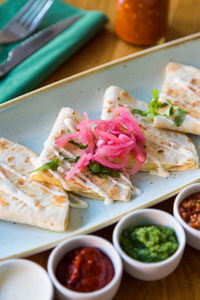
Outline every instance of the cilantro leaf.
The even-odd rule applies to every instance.
[[[64,156],[62,152],[59,152],[59,155],[63,157],[62,159],[63,161],[76,162],[80,159],[80,156],[77,156],[73,158],[68,157]]]
[[[166,102],[162,102],[164,103],[158,103],[157,107],[160,108],[162,108],[168,106],[168,103]]]
[[[80,148],[81,149],[85,149],[89,146],[87,145],[83,145],[82,143],[78,143],[72,140],[69,141],[69,142],[74,145]],[[72,133],[71,132],[68,128],[66,132],[68,133],[66,134],[68,134]]]
[[[80,156],[76,156],[75,158],[64,157],[63,160],[64,161],[74,162],[78,162],[78,161],[80,158]]]
[[[187,111],[184,111],[186,110],[180,108],[179,106],[177,110],[178,114],[175,118],[174,121],[174,126],[176,127],[180,127],[182,125],[184,118],[187,113]]]
[[[101,172],[101,168],[99,164],[96,162],[90,162],[90,164],[88,165],[89,169],[93,172],[91,173],[100,173]]]
[[[172,117],[174,114],[174,106],[173,106],[171,101],[169,100],[167,100],[168,102],[159,103],[159,96],[158,98],[159,92],[155,89],[153,89],[152,92],[153,98],[151,98],[151,100],[148,106],[149,106],[149,109],[147,111],[143,111],[139,109],[134,109],[133,112],[134,113],[138,114],[145,117],[148,122],[152,122],[155,116],[164,116],[168,118]],[[177,127],[181,126],[181,125],[183,122],[184,118],[187,113],[188,112],[184,110],[179,107],[177,109],[177,115],[174,119],[174,126]],[[158,110],[163,107],[167,107],[167,109],[162,113],[158,113]]]
[[[155,114],[150,112],[147,114],[147,122],[152,122],[154,118]]]
[[[103,176],[105,178],[107,178],[109,176],[117,178],[121,177],[120,176],[120,171],[118,170],[111,169],[107,167],[105,167],[96,162],[91,162],[91,160],[88,166],[88,167],[92,173]]]
[[[138,114],[142,116],[146,116],[148,112],[143,111],[139,109],[134,109],[133,112],[134,113]]]
[[[141,116],[145,116],[147,117],[147,121],[151,122],[154,118],[154,116],[159,115],[159,113],[157,111],[159,108],[164,107],[168,105],[167,103],[158,103],[159,99],[158,96],[159,92],[155,89],[153,89],[152,94],[153,94],[153,98],[151,98],[151,100],[148,106],[149,106],[149,109],[147,111],[143,111],[139,109],[134,109],[133,112],[134,113],[140,114]]]
[[[159,93],[158,90],[154,89],[153,88],[152,93],[153,95],[155,100],[158,101],[158,97]]]
[[[83,145],[82,143],[78,143],[72,140],[69,141],[69,142],[74,145],[81,149],[84,149],[88,148],[88,145]]]
[[[172,104],[171,100],[169,100],[168,98],[168,102],[171,106]]]
[[[156,114],[156,110],[158,109],[158,99],[159,101],[158,96],[159,93],[158,90],[154,89],[152,91],[153,97],[150,102],[149,105],[150,114],[151,113]]]
[[[56,171],[59,166],[60,166],[60,162],[59,158],[57,158],[47,163],[40,167],[29,172],[30,173],[36,172],[37,171],[41,171],[45,170],[50,169],[53,171]]]
[[[174,110],[172,105],[170,105],[169,110],[169,114],[170,118],[174,113]]]
[[[167,118],[171,117],[174,113],[174,109],[172,105],[170,105],[167,109],[162,115],[166,116]]]

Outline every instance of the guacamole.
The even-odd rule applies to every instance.
[[[122,248],[126,254],[135,259],[143,262],[150,263],[162,261],[166,259],[176,252],[179,246],[175,232],[172,228],[167,227],[163,226],[151,225],[150,226],[130,227],[123,230],[119,240]]]

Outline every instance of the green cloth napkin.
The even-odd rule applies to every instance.
[[[96,11],[83,11],[67,4],[59,0],[55,0],[52,6],[45,17],[38,30],[40,30],[61,20],[76,14],[83,13],[83,17],[51,41],[28,58],[12,70],[10,73],[0,80],[0,103],[4,102],[28,92],[35,88],[36,86],[53,72],[59,66],[72,55],[101,29],[107,21],[106,17],[103,13]],[[27,0],[8,0],[0,6],[0,29],[10,20],[25,3]],[[7,58],[9,50],[18,45],[20,43],[16,43],[8,46],[0,45],[0,63],[4,61]]]

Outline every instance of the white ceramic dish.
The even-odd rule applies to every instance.
[[[39,154],[59,111],[64,106],[70,106],[82,114],[86,109],[90,118],[100,118],[104,90],[110,85],[118,85],[124,88],[134,96],[142,100],[148,101],[153,88],[161,89],[164,73],[164,67],[170,60],[200,67],[200,58],[199,54],[200,44],[200,33],[192,36],[149,49],[80,74],[33,92],[0,106],[0,135],[14,141],[17,141]],[[128,213],[139,208],[148,207],[173,195],[187,185],[199,180],[200,176],[200,169],[194,171],[174,173],[167,178],[161,178],[141,172],[133,177],[133,184],[137,186],[142,190],[142,194],[138,196],[128,203],[115,203],[111,206],[105,206],[101,200],[88,200],[89,205],[88,209],[71,209],[69,227],[65,233],[56,233],[28,226],[0,221],[0,260],[7,258],[19,256],[26,256],[52,247],[64,240],[76,235],[92,232],[116,222]],[[197,146],[200,142],[200,137],[191,137]]]
[[[48,269],[49,275],[56,289],[59,299],[66,300],[111,300],[116,293],[119,287],[121,281],[122,271],[122,262],[120,257],[115,249],[111,243],[102,238],[96,236],[82,235],[83,236],[78,236],[64,242],[55,248],[52,252],[49,258],[48,263]],[[94,247],[98,248],[106,254],[111,260],[113,264],[115,272],[114,276],[110,283],[103,288],[99,290],[93,292],[87,293],[82,293],[73,291],[66,288],[58,281],[55,275],[55,271],[58,263],[66,253],[70,251],[80,247]]]
[[[41,267],[37,264],[27,260],[21,259],[12,259],[0,263],[0,299],[5,300],[9,300],[13,299],[18,300],[28,300],[26,299],[33,300],[53,300],[54,291],[53,290],[53,286],[50,280],[46,271]]]
[[[163,211],[154,209],[141,209],[126,216],[117,224],[114,230],[113,235],[113,242],[116,249],[122,258],[125,271],[134,277],[141,280],[150,281],[158,280],[163,278],[167,276],[175,270],[179,263],[182,257],[184,251],[185,245],[186,240],[184,231],[181,226],[173,216]],[[174,229],[179,243],[179,246],[177,250],[172,256],[165,260],[160,262],[152,263],[144,263],[131,258],[124,252],[119,243],[119,238],[123,230],[124,229],[131,226],[136,227],[134,226],[153,225],[160,225],[170,227]]]
[[[180,223],[183,227],[185,231],[186,235],[187,243],[188,244],[192,247],[198,250],[200,250],[200,230],[195,229],[189,226],[182,218],[179,213],[179,209],[178,209],[181,202],[187,197],[195,193],[200,192],[200,183],[196,183],[198,184],[193,184],[183,189],[177,196],[174,202],[173,213],[175,217]]]

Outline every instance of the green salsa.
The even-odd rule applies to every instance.
[[[175,232],[172,228],[167,227],[163,226],[149,225],[151,226],[130,227],[123,230],[119,240],[122,248],[126,254],[135,259],[144,262],[150,263],[162,261],[166,259],[176,252],[179,246]]]

